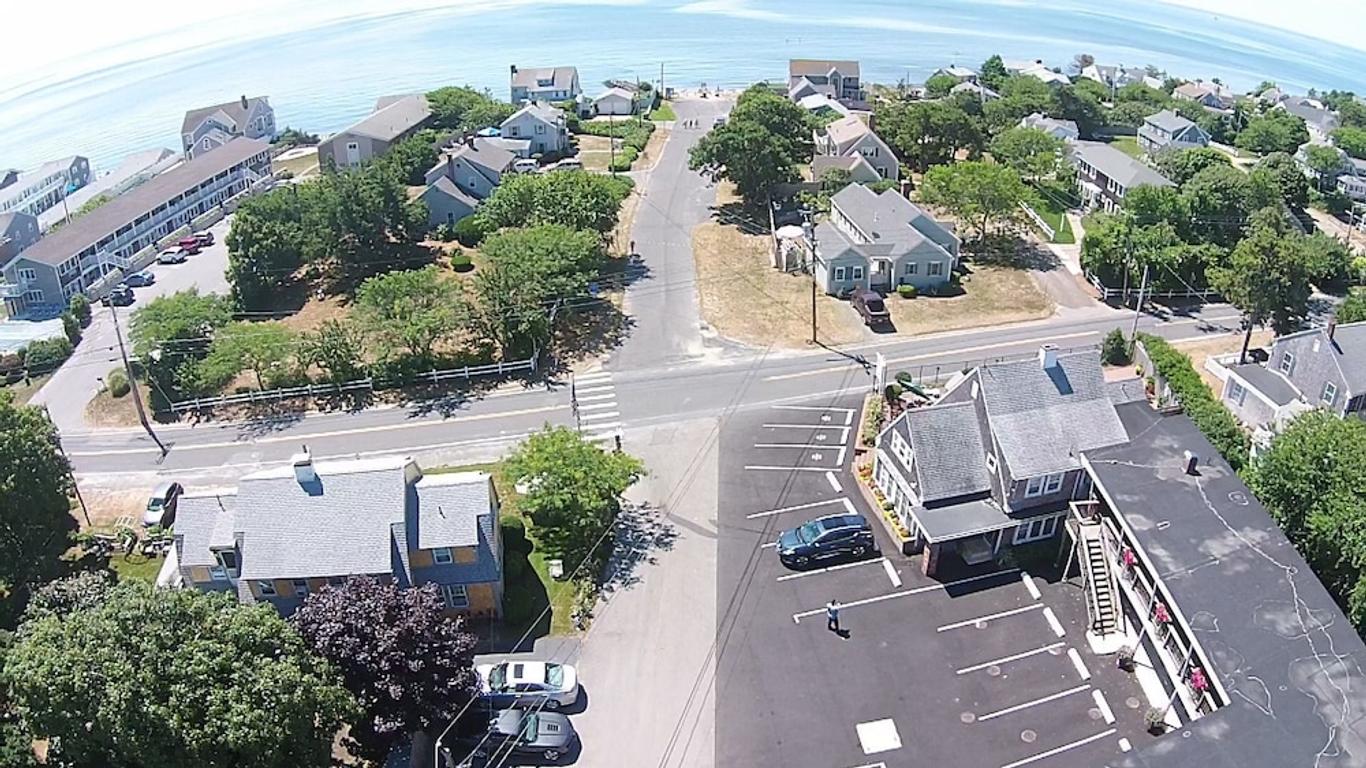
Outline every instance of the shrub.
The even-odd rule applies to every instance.
[[[56,368],[72,354],[72,343],[66,338],[52,339],[36,341],[26,347],[25,363],[32,373],[37,374],[46,373]]]
[[[82,293],[77,293],[72,296],[67,310],[77,319],[82,327],[88,326],[92,317],[91,305],[89,299]]]
[[[109,371],[105,378],[105,382],[112,397],[117,398],[121,398],[129,394],[131,386],[124,369],[116,368]]]
[[[903,388],[897,383],[886,384],[884,391],[884,397],[889,402],[893,402],[899,400],[903,393]]]
[[[1131,360],[1131,351],[1129,343],[1119,328],[1115,328],[1104,338],[1102,349],[1102,357],[1105,363],[1112,365],[1127,365]]]
[[[901,298],[910,299],[915,298],[918,292],[915,285],[904,284],[897,287],[897,292]]]
[[[474,268],[470,255],[462,250],[457,250],[449,255],[450,264],[453,270],[460,273],[467,272]]]
[[[24,361],[18,354],[7,354],[0,357],[0,379],[5,384],[11,384],[23,378],[24,372]]]
[[[69,311],[63,313],[61,316],[64,332],[68,341],[74,346],[79,343],[81,336],[81,324],[75,315]]]
[[[481,217],[472,214],[456,222],[453,229],[454,239],[461,245],[467,247],[477,247],[488,234]]]
[[[883,399],[872,399],[867,404],[865,412],[865,419],[861,433],[861,441],[865,447],[871,447],[875,444],[882,427],[885,412]]]
[[[1231,413],[1217,400],[1193,367],[1189,357],[1175,349],[1164,339],[1148,334],[1140,334],[1140,339],[1158,375],[1165,379],[1177,396],[1187,414],[1235,471],[1241,470],[1248,462],[1248,439]]]

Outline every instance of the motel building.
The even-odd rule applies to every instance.
[[[1148,402],[1141,380],[1103,381],[1097,351],[1060,353],[1045,347],[1036,359],[985,365],[953,378],[936,404],[906,411],[883,430],[876,445],[872,480],[891,516],[912,536],[905,549],[919,553],[922,570],[931,575],[967,567],[991,568],[1008,560],[1059,564],[1064,578],[1082,588],[1087,608],[1087,641],[1092,653],[1133,672],[1159,736],[1136,744],[1109,768],[1275,768],[1366,766],[1366,644],[1263,506],[1179,407],[1156,407]]]

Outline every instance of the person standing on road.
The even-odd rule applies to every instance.
[[[826,604],[827,624],[827,629],[838,634],[841,630],[839,617],[840,605],[837,600],[833,599]]]

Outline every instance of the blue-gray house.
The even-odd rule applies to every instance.
[[[817,254],[815,271],[817,281],[829,295],[845,295],[859,287],[889,292],[904,283],[922,290],[938,287],[948,282],[959,258],[960,240],[947,225],[940,223],[892,189],[877,194],[863,184],[850,184],[832,197],[829,219],[816,226]]]

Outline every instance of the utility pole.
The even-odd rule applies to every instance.
[[[813,346],[818,343],[817,313],[817,282],[816,278],[817,254],[817,242],[814,223],[812,219],[813,214],[809,211],[803,211],[804,220],[803,227],[805,237],[810,254],[809,269],[811,280],[811,338],[810,342]]]
[[[1149,265],[1145,264],[1141,283],[1135,310],[1133,329],[1131,335],[1131,339],[1136,339],[1141,312],[1143,304],[1144,296],[1148,283],[1149,277]]]
[[[131,364],[128,357],[118,318],[117,309],[111,303],[110,307],[114,322],[119,349],[135,406],[141,425],[158,447],[163,457],[168,453],[167,449],[155,433],[147,417]]]

